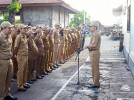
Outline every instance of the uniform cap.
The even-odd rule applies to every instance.
[[[28,35],[35,33],[31,30],[30,29],[27,33],[27,35]]]
[[[93,26],[98,27],[98,22],[96,21],[92,21],[89,26]]]
[[[49,30],[49,28],[47,27],[43,27],[42,30],[44,31],[45,30]]]
[[[9,27],[13,27],[15,25],[13,25],[8,21],[4,21],[3,23],[2,21],[1,28]]]
[[[17,28],[18,30],[26,28],[27,26],[23,24],[19,24]]]
[[[32,30],[36,29],[36,27],[32,27]]]
[[[40,28],[36,30],[35,33],[43,33],[42,28],[41,30]]]

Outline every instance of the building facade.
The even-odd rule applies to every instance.
[[[69,14],[79,13],[80,12],[76,10],[71,7],[63,1],[61,0],[19,0],[19,1],[22,5],[22,9],[20,11],[20,17],[21,21],[25,24],[31,24],[33,26],[37,25],[44,26],[54,27],[55,23],[57,23],[61,24],[62,27],[65,27],[69,25]],[[13,0],[6,0],[3,2],[4,1],[0,1],[0,11],[2,11],[4,13],[8,11],[7,8],[7,7],[11,2]]]
[[[134,75],[134,0],[123,0],[123,9],[122,13],[123,17],[123,26],[124,42],[124,51],[128,64],[128,65],[131,70],[133,75]]]

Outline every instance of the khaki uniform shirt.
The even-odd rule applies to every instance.
[[[37,38],[36,36],[35,41],[35,42],[38,48],[39,52],[38,54],[40,55],[44,55],[44,45],[42,39],[43,38]]]
[[[68,42],[71,43],[72,43],[72,38],[70,34],[67,35],[68,39]]]
[[[36,60],[37,58],[38,53],[38,49],[33,39],[32,38],[28,38],[28,58],[32,60]]]
[[[13,52],[12,50],[13,54],[14,56],[14,50],[15,40],[18,34],[19,33],[15,30],[11,33],[12,39],[12,48]]]
[[[42,38],[44,46],[44,50],[47,51],[49,50],[50,46],[48,38],[47,34],[46,36],[45,34]]]
[[[69,46],[68,45],[68,38],[66,33],[65,35],[65,47]]]
[[[54,50],[54,40],[53,36],[49,36],[49,40],[50,48],[49,47],[50,51],[52,51]]]
[[[90,42],[90,44],[95,44],[96,46],[97,47],[92,49],[100,50],[101,37],[99,33],[96,31],[92,34]]]
[[[17,55],[18,55],[28,56],[28,45],[27,40],[25,35],[23,35],[20,33],[21,34],[17,35],[15,42],[15,49],[17,46],[18,50]]]
[[[54,32],[54,44],[59,44],[60,42],[60,36],[58,30],[55,29]]]
[[[10,34],[9,36],[5,35],[2,31],[0,34],[0,59],[7,60],[11,58],[12,56],[11,47],[12,49],[12,39]]]

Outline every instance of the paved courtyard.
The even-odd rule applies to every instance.
[[[134,80],[130,70],[129,70],[125,59],[124,54],[119,52],[119,41],[115,41],[109,40],[107,36],[102,36],[101,50],[100,69],[100,88],[98,89],[89,89],[88,87],[89,83],[92,83],[91,67],[90,63],[89,54],[88,50],[83,50],[80,54],[80,85],[77,85],[77,79],[78,81],[77,72],[77,60],[75,60],[75,56],[71,57],[66,63],[62,65],[56,70],[51,73],[47,76],[33,84],[30,89],[29,89],[25,92],[18,92],[17,90],[16,83],[12,83],[12,94],[16,96],[21,100],[134,100]],[[85,45],[89,44],[89,40],[86,40],[86,41]]]

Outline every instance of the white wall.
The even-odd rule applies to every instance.
[[[47,26],[51,26],[52,20],[52,7],[27,7],[23,8],[23,13],[22,11],[23,15],[23,18],[22,19],[24,24],[29,24],[27,23],[31,22],[31,24],[35,26],[36,25]]]
[[[62,7],[60,7],[60,21],[61,27],[65,28],[64,27],[65,22],[64,24],[65,17],[64,14],[64,8]]]
[[[53,11],[52,20],[52,26],[54,29],[54,25],[57,23],[59,23],[59,7],[57,6],[58,7],[53,7]]]
[[[130,32],[127,32],[127,8],[126,10],[124,9],[125,10],[123,14],[123,31],[122,31],[124,35],[124,46],[127,52],[129,53],[129,49],[130,37]],[[124,7],[123,8],[127,7],[127,0],[124,0],[124,6],[123,4]]]
[[[130,49],[131,53],[130,51],[131,57],[131,58],[134,62],[134,0],[131,0],[131,36],[130,47],[131,45]]]
[[[55,7],[57,6],[53,7],[53,15],[52,19],[53,17],[52,21],[52,25],[54,29],[54,25],[57,23],[62,25],[60,26],[64,28],[69,25],[69,13],[65,8],[61,7]]]
[[[65,12],[65,27],[68,26],[69,26],[69,14],[67,10]]]

